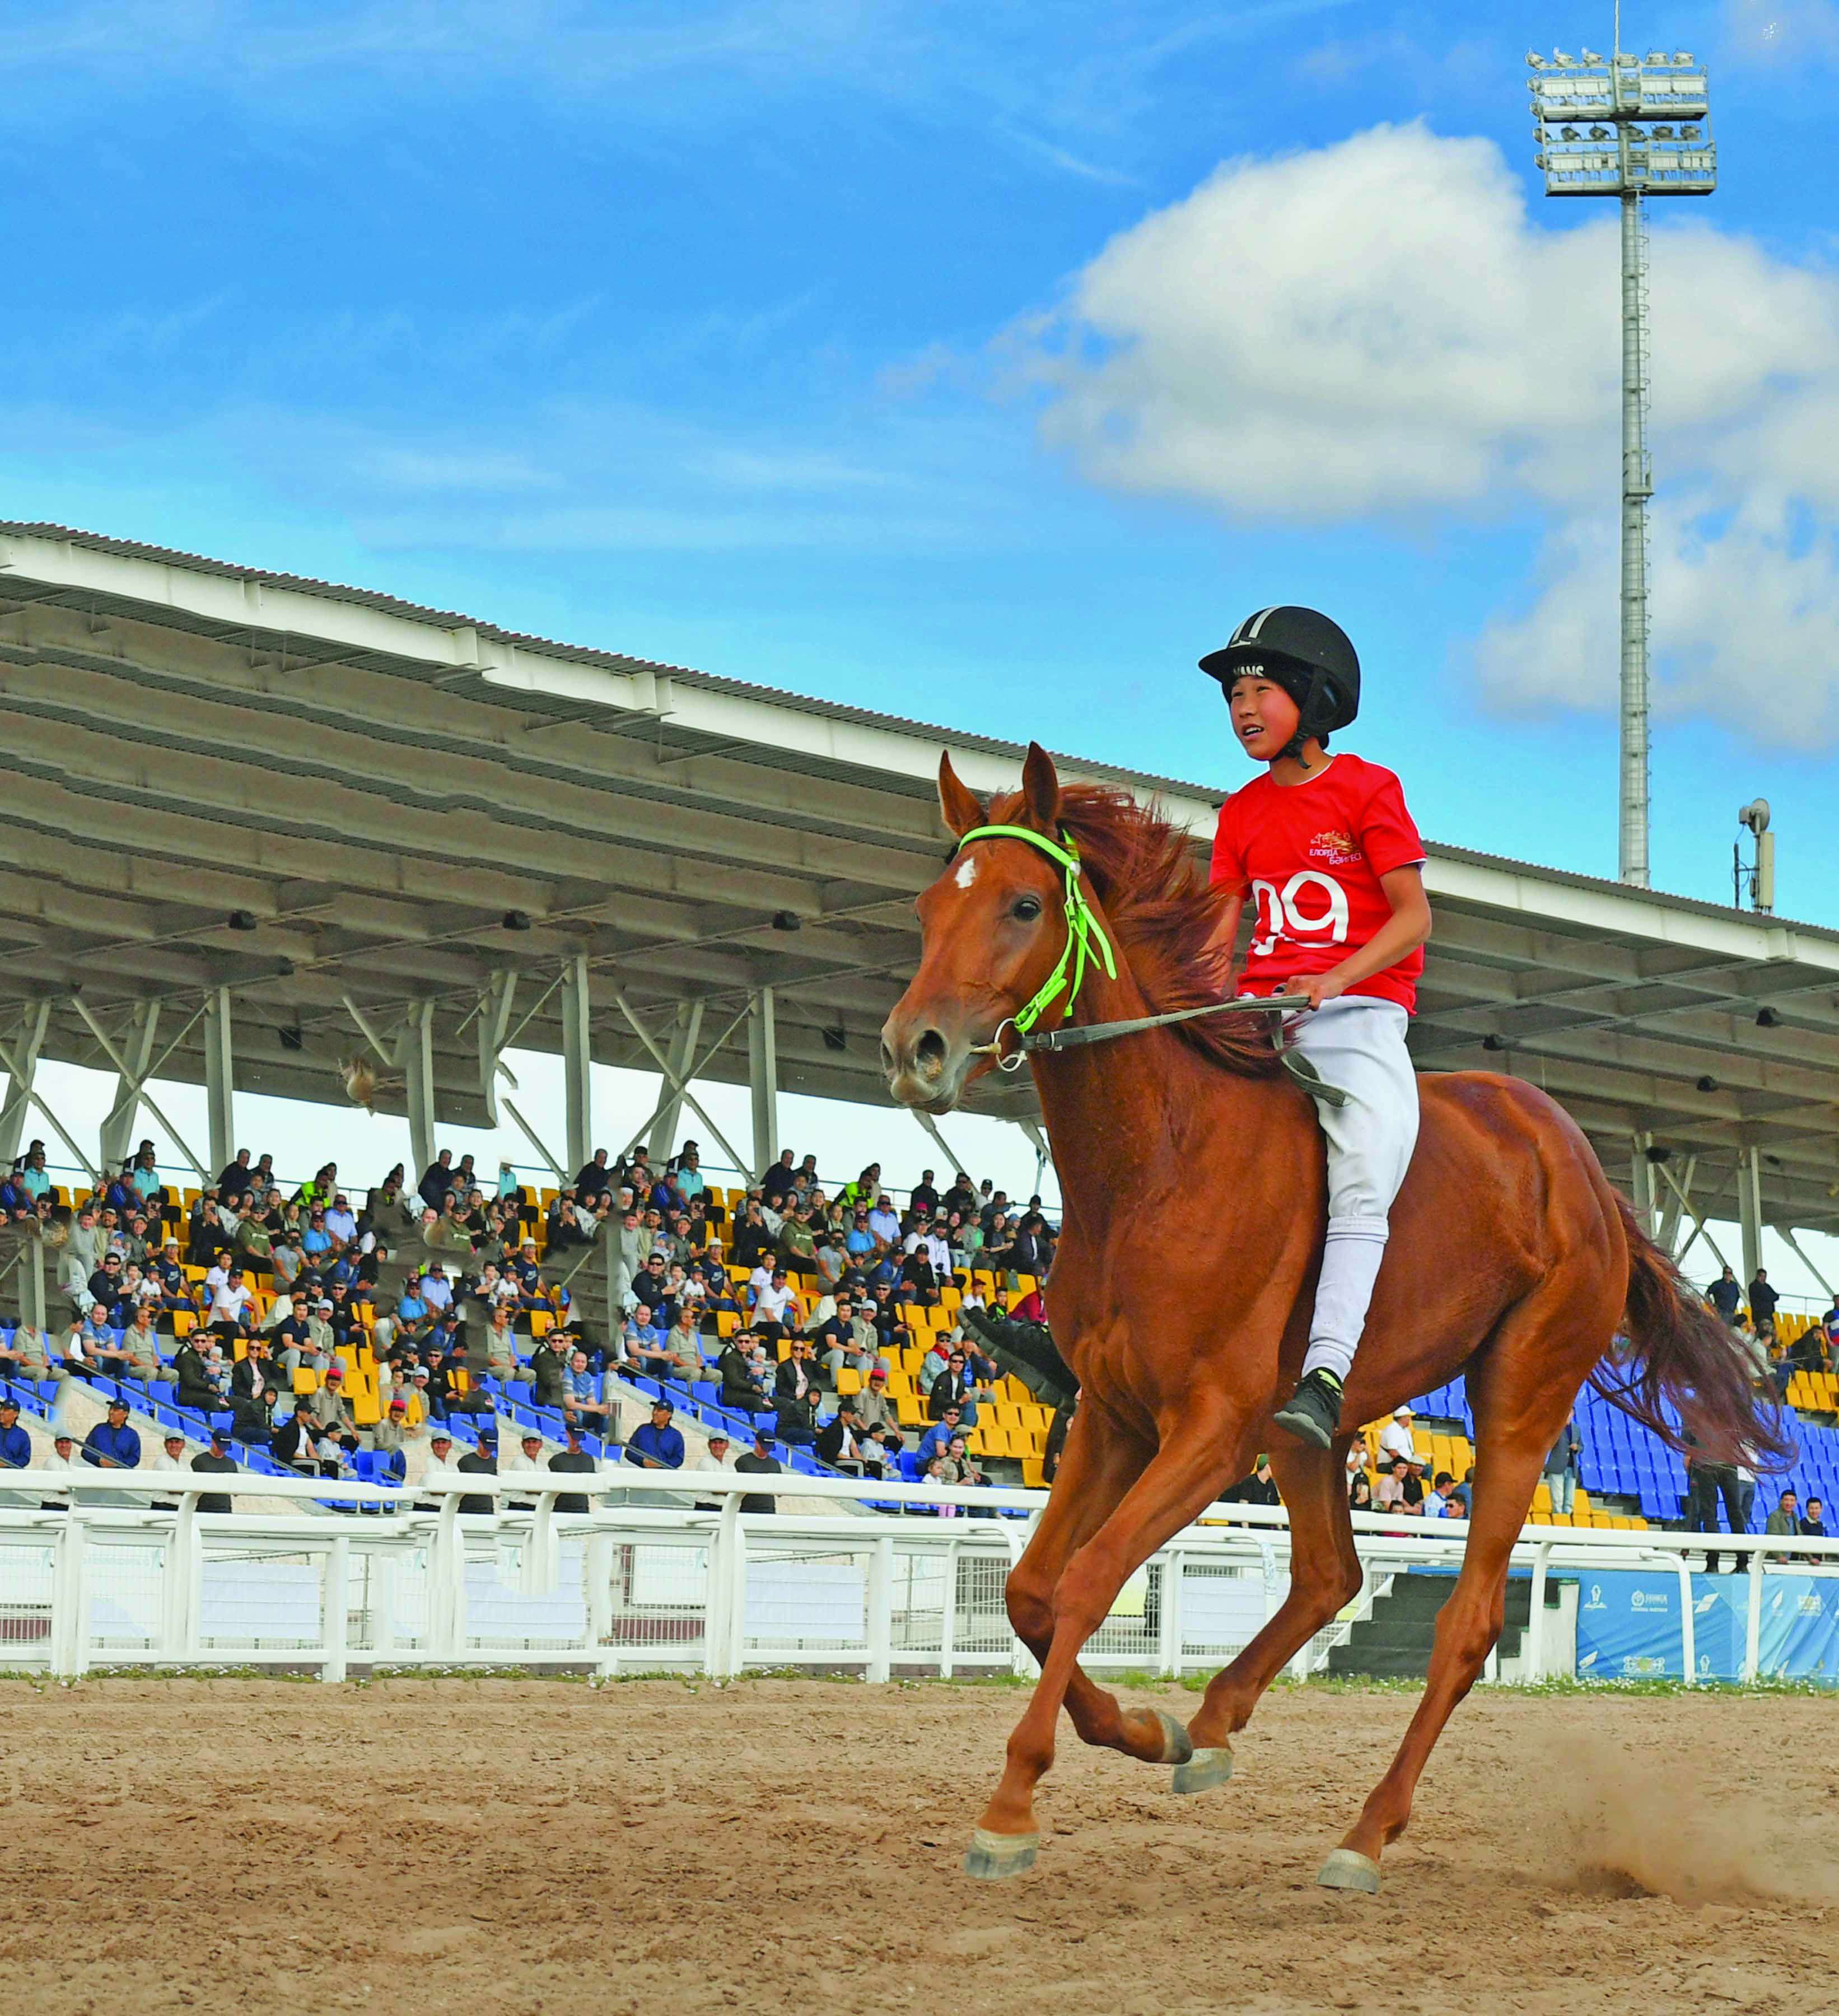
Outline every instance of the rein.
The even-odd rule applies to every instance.
[[[1081,991],[1094,946],[1108,977],[1117,977],[1111,946],[1081,885],[1081,862],[1075,843],[1063,830],[1058,842],[1024,826],[998,824],[973,828],[959,837],[958,848],[987,837],[1021,839],[1051,858],[1063,870],[1067,936],[1059,962],[1031,1000],[1000,1024],[989,1042],[972,1047],[970,1055],[992,1057],[1005,1073],[1017,1070],[1029,1054],[1061,1052],[1223,1013],[1283,1014],[1312,1007],[1306,995],[1279,995],[1261,998],[1243,997],[1143,1017],[1070,1028],[1036,1031],[1035,1024],[1064,992],[1060,1019],[1069,1020]],[[1280,1022],[1273,1033],[1274,1045],[1286,1067],[1316,1096],[1340,1105],[1347,1096],[1323,1085],[1305,1060],[1284,1046]],[[1015,1031],[1018,1047],[1006,1053],[1002,1045],[1006,1031]]]

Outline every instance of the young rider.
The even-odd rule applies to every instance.
[[[1222,807],[1212,857],[1212,880],[1233,891],[1215,945],[1231,952],[1245,903],[1255,905],[1251,945],[1236,984],[1244,995],[1304,995],[1312,1005],[1287,1024],[1286,1038],[1348,1101],[1340,1107],[1317,1102],[1327,1149],[1328,1215],[1325,1245],[1301,1382],[1276,1422],[1315,1447],[1330,1447],[1388,1234],[1388,1212],[1408,1168],[1419,1125],[1417,1085],[1405,1042],[1431,920],[1420,874],[1425,852],[1395,774],[1349,753],[1327,754],[1329,736],[1353,722],[1358,709],[1360,669],[1351,640],[1330,618],[1304,607],[1272,607],[1250,616],[1200,667],[1221,683],[1240,747],[1267,769]]]

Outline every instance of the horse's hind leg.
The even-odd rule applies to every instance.
[[[1438,1615],[1426,1690],[1389,1770],[1369,1795],[1357,1823],[1329,1857],[1319,1879],[1326,1887],[1377,1891],[1381,1851],[1402,1833],[1409,1820],[1418,1779],[1449,1716],[1478,1678],[1503,1627],[1510,1552],[1522,1529],[1549,1450],[1567,1418],[1582,1381],[1610,1339],[1615,1314],[1590,1284],[1578,1289],[1573,1270],[1559,1268],[1534,1295],[1506,1316],[1469,1371],[1469,1389],[1477,1420],[1477,1459],[1469,1537],[1455,1589]]]
[[[1176,1791],[1197,1792],[1230,1777],[1233,1756],[1229,1739],[1247,1723],[1261,1697],[1292,1657],[1360,1593],[1364,1574],[1355,1546],[1347,1499],[1344,1464],[1351,1437],[1338,1437],[1330,1451],[1319,1451],[1281,1434],[1273,1438],[1270,1461],[1290,1519],[1291,1543],[1290,1586],[1282,1604],[1231,1664],[1215,1677],[1187,1730],[1196,1755],[1174,1773]]]

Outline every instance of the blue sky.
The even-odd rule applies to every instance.
[[[1524,51],[1607,43],[1607,5],[1402,6],[1308,0],[1221,5],[807,0],[660,5],[75,4],[0,30],[0,146],[13,200],[0,471],[8,516],[51,518],[461,607],[498,622],[1226,784],[1240,772],[1194,657],[1265,601],[1314,602],[1355,634],[1371,695],[1357,746],[1398,768],[1433,837],[1602,873],[1614,872],[1613,421],[1614,258],[1603,207],[1546,203],[1532,178]],[[1783,912],[1839,924],[1825,837],[1837,686],[1822,643],[1839,600],[1833,556],[1839,348],[1829,212],[1837,16],[1823,0],[1628,9],[1627,45],[1691,48],[1711,62],[1722,189],[1654,222],[1657,468],[1672,513],[1656,531],[1664,702],[1655,735],[1655,880],[1701,897],[1726,897],[1736,805],[1760,791],[1776,801]]]

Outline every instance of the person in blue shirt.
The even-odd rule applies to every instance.
[[[97,1467],[139,1468],[141,1459],[141,1443],[137,1432],[128,1424],[128,1405],[118,1398],[110,1402],[105,1420],[91,1428],[81,1451],[85,1461]]]
[[[954,1405],[945,1406],[941,1418],[928,1429],[921,1440],[917,1453],[922,1468],[936,1457],[948,1455],[951,1440],[963,1433],[959,1407]]]
[[[11,1396],[0,1396],[0,1467],[23,1469],[30,1466],[32,1445],[27,1432],[18,1424],[18,1406]]]
[[[624,1460],[645,1467],[679,1470],[686,1461],[686,1446],[682,1434],[672,1426],[673,1407],[669,1401],[660,1399],[653,1402],[650,1420],[639,1425],[624,1446]]]

